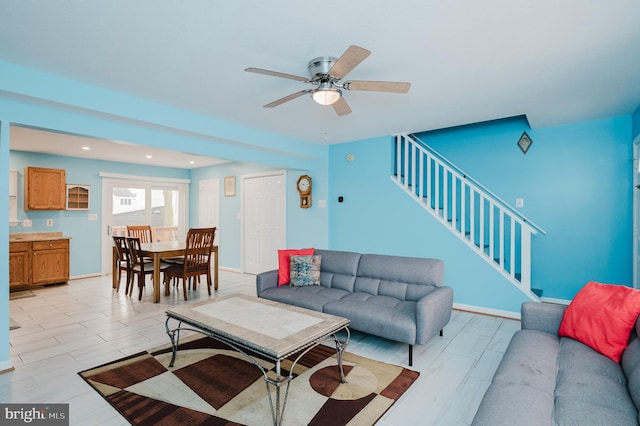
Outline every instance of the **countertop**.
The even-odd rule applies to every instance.
[[[20,242],[41,241],[45,241],[65,239],[70,239],[70,237],[63,236],[62,232],[41,232],[39,233],[33,233],[11,234],[9,236],[9,242]]]

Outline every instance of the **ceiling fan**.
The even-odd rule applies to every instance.
[[[410,83],[402,82],[374,81],[339,81],[372,53],[368,50],[352,44],[339,59],[332,57],[324,56],[313,59],[308,63],[309,77],[304,77],[252,67],[244,71],[290,79],[311,84],[318,87],[311,89],[303,90],[289,95],[263,106],[267,108],[272,108],[309,93],[314,101],[322,105],[331,105],[339,117],[352,112],[349,106],[342,96],[342,90],[366,91],[396,93],[407,93],[411,85]]]

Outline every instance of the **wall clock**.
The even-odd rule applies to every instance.
[[[297,181],[297,189],[300,195],[300,208],[310,208],[311,204],[312,180],[310,176],[306,175],[301,175]]]

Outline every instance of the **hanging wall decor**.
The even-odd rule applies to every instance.
[[[232,197],[236,195],[236,177],[234,176],[228,176],[224,178],[224,193],[225,197]]]
[[[517,143],[517,144],[524,154],[526,154],[533,142],[529,136],[526,131],[524,131]]]

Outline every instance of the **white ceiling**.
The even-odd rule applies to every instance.
[[[367,0],[304,2],[298,0],[238,1],[111,0],[106,2],[18,0],[0,2],[0,60],[44,71],[127,94],[309,142],[331,144],[408,131],[424,131],[525,114],[533,128],[631,114],[640,105],[640,0],[494,0],[472,1],[412,0],[378,1]],[[354,113],[339,118],[330,107],[318,106],[307,95],[269,110],[261,106],[307,87],[301,82],[243,72],[251,66],[307,77],[307,61],[318,56],[340,56],[351,43],[369,49],[373,53],[344,79],[407,81],[413,83],[408,95],[348,91],[345,96]]]
[[[221,164],[228,161],[210,157],[206,157],[174,151],[166,150],[117,141],[110,141],[69,134],[65,134],[18,126],[12,126],[10,131],[11,143],[11,149],[15,150],[83,158],[176,168],[191,169],[212,165]]]

